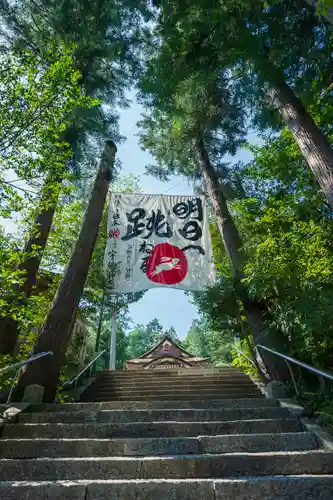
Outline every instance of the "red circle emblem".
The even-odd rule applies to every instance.
[[[186,257],[183,251],[177,247],[169,244],[170,243],[161,243],[154,248],[147,262],[147,268],[146,275],[152,282],[170,285],[179,283],[185,279],[188,271],[188,265]]]

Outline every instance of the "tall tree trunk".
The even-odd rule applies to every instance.
[[[29,297],[33,292],[37,281],[37,276],[39,268],[48,239],[57,205],[66,167],[64,165],[60,170],[59,166],[57,172],[49,172],[45,180],[42,190],[33,226],[30,233],[29,238],[23,249],[24,255],[23,261],[18,268],[22,271],[23,282],[21,286],[13,290],[12,300],[17,307],[24,307],[25,299]],[[18,341],[19,331],[19,324],[11,315],[0,316],[0,353],[7,354],[13,354]],[[69,127],[60,139],[65,143],[69,143],[71,147],[77,140],[77,131],[74,127]]]
[[[33,229],[24,248],[24,252],[27,256],[21,266],[21,268],[24,272],[24,278],[23,289],[26,296],[30,295],[34,286],[36,285],[38,270],[51,228],[62,184],[63,176],[62,172],[55,175],[50,173],[45,180],[41,195],[36,217],[34,223]]]
[[[196,148],[198,160],[212,205],[222,239],[236,278],[240,281],[244,277],[243,272],[244,256],[242,253],[242,241],[236,226],[229,211],[226,200],[223,195],[216,172],[210,162],[210,160],[202,139],[199,137],[196,141]],[[269,331],[266,325],[266,321],[270,318],[270,314],[266,306],[257,300],[250,297],[245,287],[240,285],[238,288],[239,297],[243,304],[245,314],[252,333],[253,339],[256,345],[261,344],[284,351],[286,342],[281,332],[277,331]],[[277,357],[263,351],[262,350],[261,355],[269,373],[272,378],[284,381],[288,380],[289,376],[284,366]]]
[[[107,141],[100,164],[82,226],[71,258],[64,277],[59,287],[43,327],[36,342],[34,352],[52,351],[54,356],[39,360],[27,367],[19,382],[20,389],[32,384],[39,384],[45,388],[44,398],[46,402],[54,400],[56,392],[61,368],[70,337],[70,327],[72,319],[75,315],[84,287],[95,243],[98,233],[110,181],[113,175],[113,169],[116,147],[112,141]]]
[[[220,187],[218,177],[211,163],[202,139],[198,138],[196,141],[196,149],[198,160],[213,209],[221,236],[230,262],[235,275],[242,277],[242,270],[244,262],[244,257],[242,253],[242,242],[237,228],[232,218],[228,208],[226,200]]]
[[[24,306],[24,299],[30,296],[37,280],[37,275],[39,267],[51,228],[62,182],[62,173],[56,174],[50,173],[47,177],[43,186],[35,220],[28,240],[24,248],[25,257],[19,268],[23,273],[23,285],[18,289],[13,291],[13,296],[12,300],[16,302],[18,307]],[[18,340],[19,332],[19,322],[9,315],[0,317],[0,354],[13,354]],[[17,296],[22,297],[17,300]]]
[[[271,87],[269,91],[269,96],[280,113],[283,119],[288,127],[319,184],[331,208],[333,208],[333,150],[327,140],[303,105],[301,101],[280,75],[278,70],[276,70],[274,79],[269,76],[268,79]],[[274,74],[273,70],[270,75]]]
[[[11,355],[14,353],[16,344],[17,344],[19,332],[19,328],[18,323],[15,319],[10,316],[2,316],[0,319],[0,353],[3,354]]]

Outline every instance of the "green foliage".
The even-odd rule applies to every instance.
[[[181,342],[174,327],[171,325],[169,329],[164,332],[165,335],[167,335],[173,339],[176,343],[181,344]]]
[[[307,416],[312,417],[318,417],[318,421],[322,424],[328,426],[331,430],[333,427],[333,394],[332,390],[328,389],[323,392],[320,391],[315,393],[311,392],[306,392],[298,396],[298,399],[300,403],[305,409]]]
[[[194,320],[188,332],[183,344],[185,348],[193,354],[197,356],[201,356],[205,357],[208,356],[208,349],[206,337],[206,333],[203,329],[198,320]]]
[[[153,347],[158,341],[161,337],[163,333],[163,328],[159,321],[155,318],[145,325],[136,325],[134,329],[129,332],[127,336],[127,353],[128,359],[136,358],[140,356]]]
[[[145,33],[144,18],[148,19],[150,15],[145,2],[135,2],[131,0],[100,2],[93,6],[86,0],[44,0],[37,2],[30,0],[15,3],[5,0],[1,0],[3,22],[0,31],[7,44],[16,47],[27,47],[39,58],[48,60],[45,50],[51,39],[58,45],[73,48],[74,65],[80,76],[79,83],[84,89],[87,96],[98,99],[100,105],[86,112],[77,111],[73,114],[69,139],[73,152],[72,162],[79,163],[85,168],[88,160],[94,159],[103,146],[104,140],[110,137],[117,142],[121,139],[118,132],[118,116],[117,105],[126,106],[125,92],[132,84],[140,68],[140,49]]]
[[[150,94],[146,97],[142,91],[142,99],[146,104],[148,112],[139,124],[141,131],[141,144],[143,148],[151,153],[157,164],[148,166],[147,171],[166,181],[170,175],[177,174],[184,175],[193,181],[200,181],[202,177],[202,172],[198,164],[195,140],[200,134],[204,139],[206,148],[217,171],[218,176],[225,180],[226,176],[226,169],[221,160],[225,154],[229,153],[233,154],[244,139],[244,132],[242,120],[243,115],[237,108],[237,104],[228,90],[224,77],[217,74],[205,75],[188,74],[184,81],[179,83],[179,87],[174,90],[173,94],[164,96],[164,105],[156,109],[150,103]],[[156,87],[154,90],[159,98],[160,88]],[[145,85],[143,81],[143,90]]]
[[[198,320],[194,320],[182,344],[191,354],[202,357],[208,357],[214,366],[224,366],[230,364],[232,360],[231,351],[231,344],[233,340],[231,336],[231,332],[226,329],[222,330],[212,329],[213,323],[208,315],[204,315]]]
[[[259,379],[259,375],[257,370],[255,366],[249,360],[253,358],[247,341],[237,340],[235,344],[231,346],[232,358],[232,365],[236,367],[250,375],[254,379]],[[241,351],[245,356],[239,352]]]
[[[69,146],[63,139],[63,135],[71,122],[73,110],[80,110],[94,107],[98,104],[97,100],[86,97],[78,84],[81,74],[73,67],[72,51],[53,46],[46,53],[47,61],[40,60],[31,50],[24,50],[2,53],[0,57],[0,86],[1,90],[0,107],[0,215],[9,217],[12,211],[22,210],[24,204],[17,192],[15,182],[6,179],[6,172],[10,169],[12,178],[14,172],[19,179],[24,179],[35,190],[43,176],[51,171],[56,172],[62,171],[71,154]],[[32,201],[31,191],[28,195]]]
[[[332,298],[332,227],[330,214],[315,183],[304,162],[295,148],[289,133],[284,132],[278,137],[268,139],[263,146],[252,148],[254,155],[253,161],[241,167],[240,171],[245,185],[249,186],[250,198],[232,203],[239,226],[246,237],[245,249],[248,259],[245,269],[245,280],[252,294],[270,303],[274,324],[284,332],[291,342],[291,352],[312,362],[328,368],[332,365],[332,346],[329,326],[330,322]]]
[[[290,354],[323,368],[332,369],[333,363],[330,327],[332,311],[332,231],[331,216],[313,179],[293,142],[289,133],[283,131],[279,137],[267,137],[263,146],[251,147],[255,158],[248,164],[235,166],[242,180],[244,189],[249,197],[231,202],[233,213],[243,236],[244,246],[243,250],[247,257],[243,282],[247,285],[251,295],[268,304],[271,315],[270,325],[279,328],[289,340]],[[226,264],[226,257],[217,234],[213,231],[213,245],[218,274],[218,284],[196,299],[200,311],[213,327],[230,332],[231,339],[235,336],[244,338],[244,326],[240,325],[241,309],[236,297],[236,286]],[[236,354],[237,363],[251,374],[252,367]]]

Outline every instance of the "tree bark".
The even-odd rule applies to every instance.
[[[33,229],[24,248],[24,252],[27,256],[21,266],[25,277],[23,287],[26,296],[30,295],[36,283],[38,270],[52,225],[53,219],[55,212],[63,179],[63,172],[56,175],[50,173],[46,179],[43,187]]]
[[[116,147],[112,141],[107,141],[100,164],[82,226],[71,258],[65,274],[46,319],[45,323],[35,344],[34,353],[46,351],[52,351],[54,356],[41,359],[28,366],[19,382],[19,390],[31,384],[39,384],[45,388],[44,401],[53,401],[56,393],[61,367],[69,341],[71,320],[75,315],[84,287],[105,204],[109,183],[113,175],[113,169]]]
[[[218,177],[211,163],[202,139],[198,138],[196,142],[196,148],[199,166],[203,174],[204,180],[216,219],[221,236],[224,243],[225,249],[232,267],[234,273],[242,278],[242,270],[244,262],[244,257],[242,254],[242,242],[237,228],[232,218],[228,208],[226,200],[220,187]]]
[[[3,354],[10,355],[14,354],[15,348],[18,340],[19,330],[18,322],[10,316],[2,316],[0,319],[0,353]]]
[[[239,282],[244,276],[243,272],[244,256],[242,253],[242,241],[237,228],[228,209],[227,203],[219,186],[218,178],[210,160],[202,139],[199,137],[196,141],[196,148],[199,166],[203,174],[204,179],[225,248],[234,273]],[[251,330],[252,336],[256,345],[262,344],[268,347],[272,347],[283,352],[285,349],[285,339],[281,332],[268,330],[265,322],[271,317],[266,305],[250,297],[245,287],[240,285],[239,288],[239,299],[242,301],[246,318]],[[284,366],[277,357],[265,352],[260,352],[261,356],[271,378],[283,381],[289,380],[289,376]]]
[[[24,306],[24,299],[30,296],[37,281],[37,275],[39,267],[51,228],[54,215],[59,195],[60,187],[62,183],[62,174],[55,175],[50,173],[46,179],[43,186],[35,220],[34,225],[24,249],[25,258],[19,267],[23,274],[23,283],[19,290],[13,290],[13,298],[17,303],[17,307]],[[19,323],[9,315],[0,317],[0,354],[13,354],[17,343],[20,329],[19,328]],[[22,298],[14,299],[19,294]]]
[[[303,105],[301,101],[292,90],[279,74],[278,70],[276,70],[277,79],[268,78],[271,87],[269,91],[269,96],[272,100],[292,134],[301,151],[319,184],[331,208],[333,208],[333,150],[327,140]]]

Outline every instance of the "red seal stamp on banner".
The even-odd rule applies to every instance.
[[[108,232],[109,238],[115,239],[119,238],[120,234],[120,232],[119,228],[115,229],[110,229],[109,234]]]
[[[170,285],[182,282],[185,278],[188,272],[188,263],[184,252],[179,248],[168,243],[162,243],[157,245],[156,245],[151,253],[147,262],[146,274],[149,280],[155,283]]]

